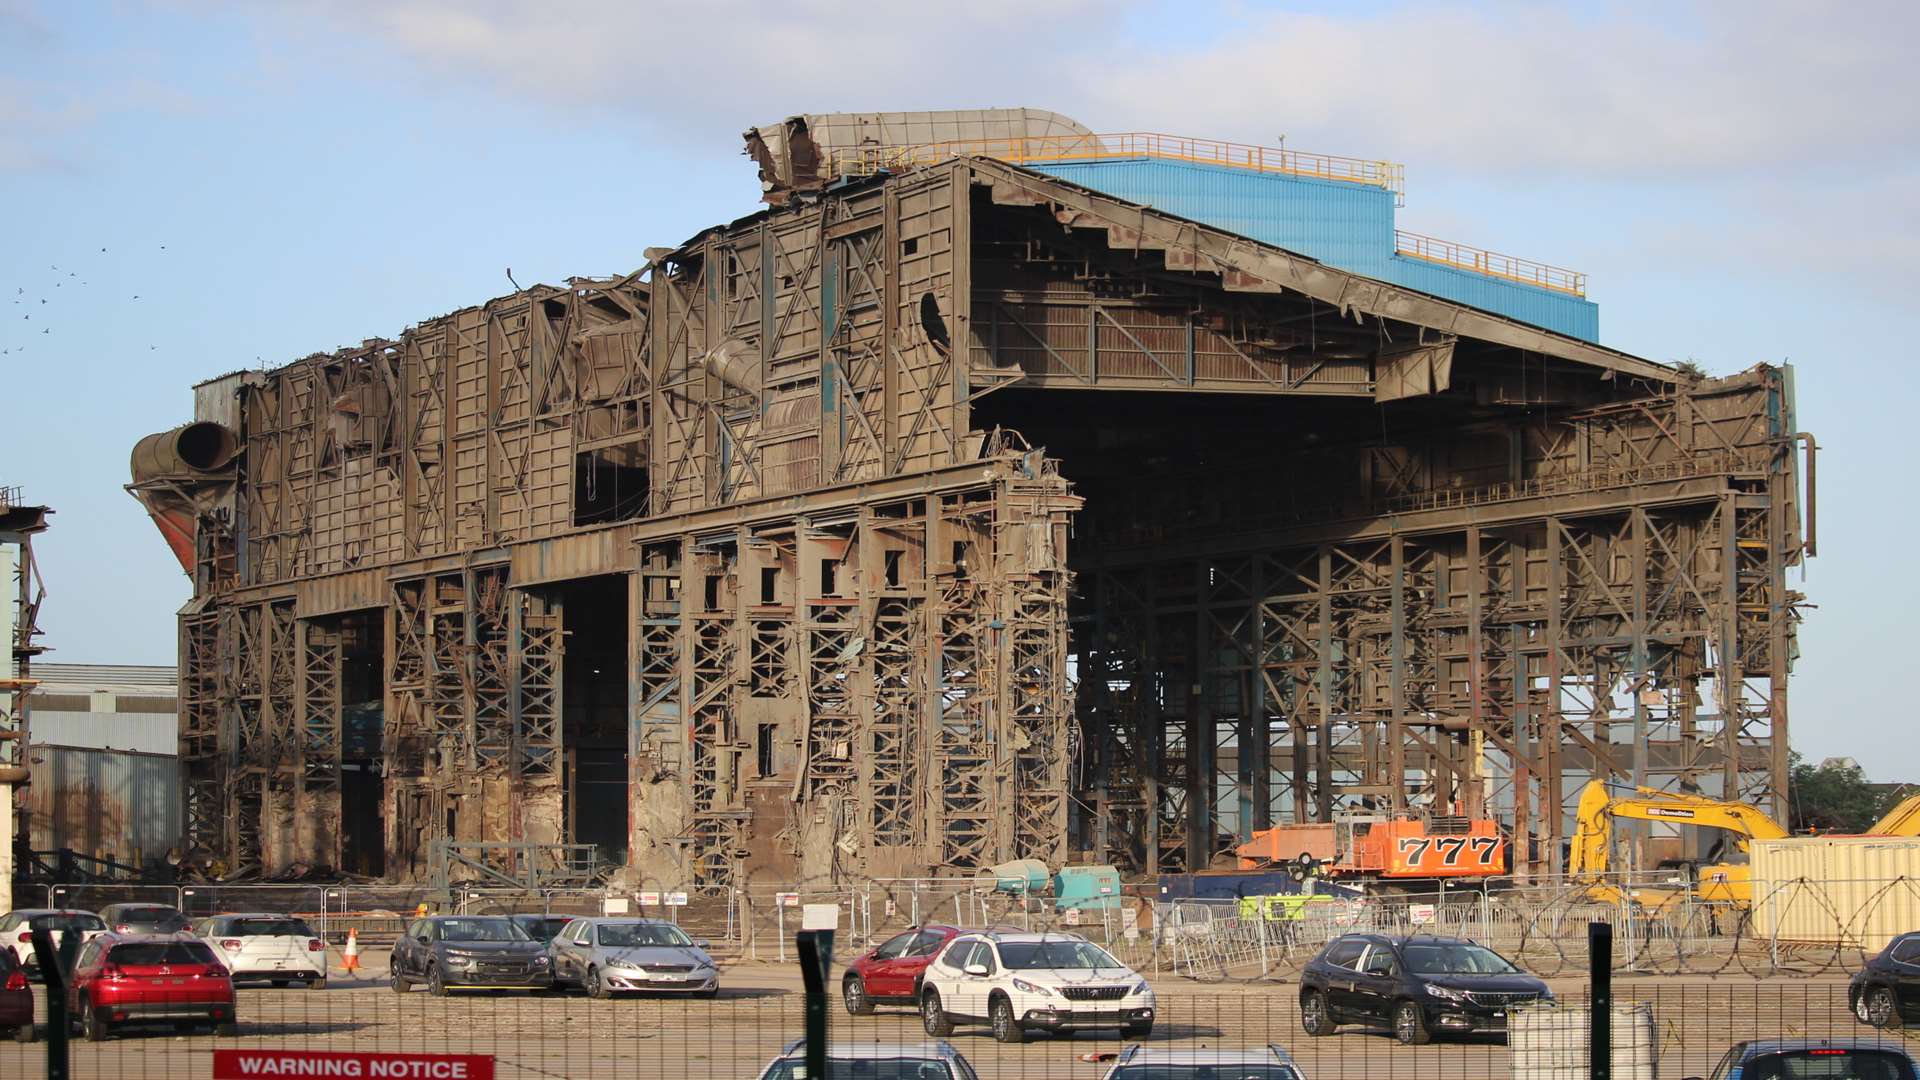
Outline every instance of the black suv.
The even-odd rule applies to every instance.
[[[390,960],[391,987],[395,992],[406,993],[414,982],[424,982],[432,994],[443,997],[450,989],[549,989],[553,984],[551,962],[544,943],[534,941],[518,923],[504,916],[436,916],[415,920],[394,946]]]
[[[1849,987],[1849,1005],[1860,1022],[1882,1028],[1898,1028],[1904,1023],[1920,1023],[1920,931],[1897,936],[1854,976]]]
[[[1387,1025],[1402,1044],[1427,1044],[1434,1033],[1504,1033],[1511,1008],[1555,1000],[1546,984],[1487,948],[1460,938],[1352,934],[1332,940],[1302,971],[1300,998],[1303,1026],[1310,1036],[1332,1035],[1340,1024]]]

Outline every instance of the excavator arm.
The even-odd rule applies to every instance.
[[[1920,794],[1904,799],[1866,831],[1866,835],[1887,836],[1920,836]]]
[[[1748,804],[1643,788],[1633,789],[1633,794],[1615,797],[1601,781],[1590,781],[1583,790],[1576,814],[1576,830],[1573,840],[1568,872],[1578,876],[1600,876],[1609,868],[1613,819],[1648,820],[1722,830],[1732,834],[1736,848],[1745,853],[1749,840],[1785,838],[1790,833],[1761,809]],[[1920,797],[1914,798],[1910,825],[1920,832]]]

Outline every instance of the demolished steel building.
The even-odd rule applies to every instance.
[[[1781,804],[1786,776],[1787,677],[1797,617],[1785,573],[1804,554],[1790,374],[1772,366],[1711,380],[1363,275],[1012,164],[990,148],[840,158],[790,123],[750,134],[770,208],[695,237],[627,277],[531,288],[353,348],[200,384],[193,424],[142,442],[133,484],[194,578],[181,626],[181,750],[188,773],[188,840],[240,872],[316,864],[396,878],[421,877],[433,840],[591,844],[645,879],[708,892],[758,883],[962,873],[1010,858],[1112,862],[1136,873],[1207,866],[1255,828],[1361,809],[1493,816],[1509,828],[1519,872],[1558,870],[1570,799],[1590,776]]]

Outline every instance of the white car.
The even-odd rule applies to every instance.
[[[74,931],[80,933],[82,944],[107,931],[107,925],[94,913],[76,909],[18,909],[7,914],[0,922],[0,941],[13,951],[30,978],[39,978],[40,974],[36,952],[32,940],[32,929],[44,927],[50,931],[53,948],[58,951],[67,932]]]
[[[1020,1043],[1029,1029],[1068,1031],[1084,1029],[1118,1029],[1124,1039],[1144,1039],[1152,1029],[1156,1000],[1145,979],[1095,944],[1075,935],[1060,933],[979,932],[966,934],[952,940],[925,972],[919,1001],[926,1034],[941,1039],[962,1022],[986,1022],[999,1042]]]
[[[323,989],[327,976],[327,955],[324,944],[305,922],[293,916],[268,913],[224,914],[203,920],[194,926],[193,933],[213,949],[216,956],[229,968],[235,986],[245,982],[262,982],[281,987],[297,983],[312,989]]]

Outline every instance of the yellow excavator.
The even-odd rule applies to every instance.
[[[1587,783],[1579,801],[1567,872],[1575,881],[1586,881],[1589,896],[1599,902],[1616,903],[1625,898],[1656,912],[1683,895],[1686,890],[1654,887],[1623,889],[1604,880],[1610,864],[1613,819],[1647,820],[1721,830],[1730,833],[1734,849],[1744,855],[1752,839],[1775,839],[1790,836],[1789,832],[1760,808],[1744,803],[1644,788],[1630,789],[1630,793],[1615,795],[1601,780]],[[1750,868],[1743,863],[1719,862],[1695,867],[1693,897],[1702,901],[1729,903],[1745,909],[1752,899]],[[1914,798],[1909,816],[1914,827],[1920,830],[1920,797]]]
[[[1920,794],[1905,799],[1895,806],[1877,822],[1865,831],[1864,835],[1909,837],[1920,836]]]

